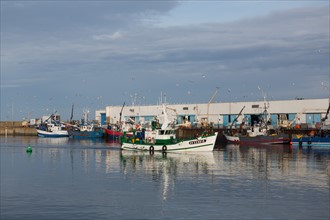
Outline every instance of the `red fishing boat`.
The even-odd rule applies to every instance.
[[[120,115],[119,120],[120,121],[116,124],[108,124],[107,128],[103,128],[107,139],[112,140],[119,140],[119,138],[123,135],[122,120],[121,122],[122,112],[125,105],[125,102],[124,102],[120,112],[119,115]]]
[[[107,127],[109,128],[104,128],[105,134],[108,139],[113,140],[119,140],[119,138],[124,134],[122,133],[124,132],[115,130],[110,126]]]

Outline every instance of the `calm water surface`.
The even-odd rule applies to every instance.
[[[330,219],[330,195],[329,190],[330,180],[330,150],[297,148],[282,145],[249,147],[239,146],[219,146],[215,152],[194,154],[180,153],[156,154],[121,152],[119,144],[104,141],[74,140],[67,138],[1,137],[1,188],[0,219],[32,219],[36,220],[59,219],[220,219]],[[29,155],[25,149],[30,144],[34,151]]]

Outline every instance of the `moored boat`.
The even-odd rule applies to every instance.
[[[123,134],[123,132],[117,131],[112,130],[107,128],[104,128],[105,133],[108,138],[112,140],[116,140],[120,138]]]
[[[96,126],[96,127],[92,124],[88,125],[82,125],[78,127],[74,127],[73,129],[68,130],[68,133],[71,138],[102,138],[103,136],[103,129],[100,127]]]
[[[103,131],[102,127],[99,126],[89,122],[88,119],[88,115],[89,111],[87,110],[83,112],[84,118],[83,120],[82,118],[82,123],[78,126],[74,126],[69,129],[68,132],[69,136],[72,138],[102,138],[103,136]]]
[[[47,119],[46,118],[45,122],[40,125],[36,130],[39,137],[67,137],[69,136],[68,133],[66,126],[62,123],[58,121],[54,120],[55,112]]]
[[[233,134],[233,133],[226,130],[225,131],[224,129],[223,134],[228,143],[237,144],[241,143],[240,142],[239,136],[235,134]]]
[[[290,142],[290,140],[289,135],[285,134],[272,134],[268,135],[267,133],[267,135],[249,136],[241,136],[239,137],[241,146],[242,145],[259,144],[289,144]]]
[[[138,150],[154,152],[155,151],[169,152],[174,151],[213,151],[216,139],[218,133],[216,132],[213,134],[206,134],[198,138],[183,140],[178,140],[175,136],[175,131],[166,129],[164,130],[158,129],[146,135],[147,138],[142,140],[140,139],[135,139],[134,136],[130,138],[123,136],[122,141],[122,150]]]
[[[299,135],[293,138],[292,137],[291,143],[292,145],[305,146],[312,147],[310,146],[326,147],[330,147],[330,132],[329,128],[325,123],[328,118],[328,117],[330,110],[330,100],[329,103],[327,111],[325,115],[321,120],[321,125],[317,132],[312,131],[307,135]]]
[[[125,102],[124,102],[120,112],[119,115],[119,121],[115,124],[108,124],[107,128],[104,128],[104,132],[107,139],[112,140],[119,140],[119,139],[123,134],[123,128],[121,118],[123,109],[125,105]]]
[[[328,135],[324,136],[305,136],[293,138],[291,142],[292,145],[301,146],[315,146],[330,147],[330,136]]]
[[[228,143],[245,145],[258,144],[289,144],[290,140],[289,135],[280,133],[276,133],[270,134],[269,133],[255,134],[250,133],[244,134],[238,133],[234,134],[228,133],[225,130],[223,133]]]
[[[36,129],[37,133],[39,137],[68,137],[69,135],[67,130],[63,130],[65,129],[60,125],[56,125],[51,123],[52,124],[47,124],[47,127],[45,129],[39,128]]]
[[[241,134],[239,136],[240,142],[242,145],[259,144],[289,144],[290,142],[290,138],[288,134],[281,133],[277,131],[269,129],[267,125],[261,125],[257,124],[253,126],[252,125],[251,129],[247,130],[245,135]]]
[[[267,111],[267,106],[265,103],[263,114],[259,116],[259,120],[253,123],[253,125],[243,129],[244,123],[245,125],[244,118],[240,125],[239,131],[233,130],[232,127],[233,125],[242,114],[242,112],[245,107],[245,105],[241,110],[230,126],[229,129],[224,131],[223,134],[228,142],[228,143],[232,143],[244,145],[267,144],[290,144],[290,139],[289,135],[281,133],[278,131],[273,130],[269,128],[270,118],[269,114]]]
[[[150,151],[148,152],[152,153],[155,151],[165,152],[184,151],[213,151],[216,140],[218,133],[216,132],[203,132],[202,136],[185,140],[181,140],[176,138],[176,126],[168,120],[165,106],[163,106],[164,122],[162,126],[158,128],[156,121],[153,121],[151,130],[144,131],[144,135],[140,136],[140,138],[136,138],[134,132],[132,136],[127,137],[125,132],[121,139],[122,149],[125,150]]]
[[[237,122],[239,117],[241,116],[243,111],[245,107],[244,105],[243,107],[240,111],[239,113],[230,125],[229,129],[223,131],[223,134],[228,143],[238,144],[240,141],[239,137],[236,131],[235,132],[232,128],[235,122]],[[244,122],[243,120],[241,123],[241,127],[244,123]]]

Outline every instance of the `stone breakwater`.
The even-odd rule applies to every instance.
[[[26,127],[22,126],[22,122],[19,122],[16,121],[12,122],[0,122],[0,136],[7,136],[5,135],[12,136],[37,136],[37,132],[35,128],[31,127]]]

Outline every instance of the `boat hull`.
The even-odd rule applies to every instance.
[[[290,139],[289,136],[285,135],[269,135],[265,136],[257,136],[253,137],[245,136],[239,136],[240,144],[244,145],[257,144],[288,144],[290,143]]]
[[[303,146],[315,146],[330,147],[330,137],[320,137],[314,136],[316,137],[307,137],[297,138],[293,138],[291,142],[292,145]]]
[[[224,134],[225,138],[229,144],[230,143],[236,144],[240,143],[240,140],[238,136],[234,136],[230,135],[224,133],[223,136]]]
[[[73,138],[102,138],[103,136],[103,132],[102,130],[92,131],[73,131],[69,130],[68,132],[70,137]]]
[[[115,131],[114,131],[110,129],[104,129],[105,133],[105,134],[108,139],[115,140],[119,139],[123,134],[123,132]]]
[[[209,136],[200,138],[181,141],[176,142],[178,143],[168,144],[160,144],[144,143],[141,141],[131,143],[129,142],[122,142],[122,147],[120,147],[124,150],[146,151],[155,152],[153,151],[166,152],[188,151],[213,151],[217,136],[217,132],[214,133],[216,134]]]
[[[67,130],[54,131],[52,132],[41,130],[40,129],[36,129],[37,131],[38,136],[41,137],[68,137],[69,135]]]

